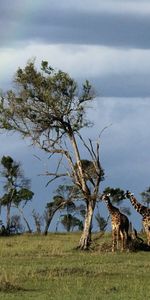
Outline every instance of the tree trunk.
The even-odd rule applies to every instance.
[[[7,206],[7,212],[6,223],[6,227],[8,231],[10,228],[10,215],[11,203],[8,203]]]
[[[44,235],[47,235],[49,227],[54,215],[55,214],[57,210],[54,210],[49,216],[46,222],[44,233]]]
[[[53,218],[55,213],[66,204],[66,201],[64,201],[55,208],[51,211],[50,212],[46,221],[46,227],[45,225],[44,235],[47,235],[50,224]]]
[[[95,205],[95,201],[88,201],[87,203],[87,207],[85,219],[83,232],[81,236],[79,244],[79,248],[82,250],[88,250],[89,247],[91,243],[91,235],[92,221]]]

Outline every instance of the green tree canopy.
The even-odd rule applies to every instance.
[[[81,220],[69,213],[69,214],[63,216],[62,220],[61,218],[61,223],[63,226],[67,231],[68,232],[72,230],[76,227],[78,227],[79,230],[83,228],[83,224]]]
[[[81,90],[79,90],[76,82],[66,73],[60,70],[56,71],[52,68],[48,66],[48,62],[44,61],[41,64],[41,71],[37,70],[33,61],[29,61],[24,69],[18,68],[15,78],[15,82],[18,88],[16,93],[11,90],[7,92],[7,95],[1,97],[0,114],[1,128],[20,131],[23,136],[30,136],[32,139],[41,143],[40,139],[42,134],[43,147],[48,147],[47,142],[52,142],[48,145],[55,144],[55,139],[52,135],[56,135],[60,142],[63,134],[67,132],[70,134],[74,131],[76,131],[89,124],[85,117],[85,106],[83,105],[85,101],[89,101],[93,99],[94,93],[91,86],[88,81],[84,83]]]
[[[111,197],[113,202],[116,203],[120,204],[119,203],[119,202],[125,199],[124,190],[119,189],[121,188],[116,188],[106,187],[104,191],[104,194],[110,194],[110,198]]]

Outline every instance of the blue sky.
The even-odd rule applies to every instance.
[[[149,151],[150,147],[150,103],[149,99],[150,91],[150,1],[113,0],[109,1],[95,0],[74,1],[60,0],[38,0],[34,1],[30,0],[21,1],[17,0],[0,0],[0,88],[4,91],[13,86],[12,79],[18,66],[23,67],[30,58],[36,57],[36,63],[39,64],[41,60],[48,60],[53,67],[67,72],[79,82],[88,79],[92,82],[98,96],[93,110],[89,111],[89,116],[95,123],[94,127],[87,133],[94,139],[105,126],[112,124],[102,135],[101,144],[101,161],[106,174],[106,179],[102,184],[102,189],[106,186],[117,187],[132,190],[141,201],[139,194],[150,185]],[[32,185],[35,192],[34,205],[41,213],[44,208],[46,202],[50,200],[54,185],[45,190],[46,179],[36,175],[43,172],[49,166],[46,157],[40,150],[31,148],[28,141],[23,141],[16,135],[12,136],[1,134],[1,141],[0,156],[7,154],[21,161],[26,174],[32,178]],[[133,223],[137,224],[141,218],[138,214],[133,213]],[[39,155],[43,161],[35,159],[34,154]]]

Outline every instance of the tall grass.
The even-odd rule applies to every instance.
[[[48,299],[59,299],[63,300],[78,299],[106,299],[115,300],[140,299],[144,300],[150,298],[150,252],[133,252],[115,253],[101,251],[103,242],[110,243],[110,236],[107,235],[99,239],[95,239],[94,248],[87,252],[80,252],[75,249],[79,240],[79,234],[75,233],[69,234],[49,234],[48,236],[28,235],[0,238],[0,299],[23,299],[39,299],[43,300]]]

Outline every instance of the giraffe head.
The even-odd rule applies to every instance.
[[[106,193],[102,194],[101,199],[103,201],[108,202],[110,199],[111,194],[109,193],[104,194]]]
[[[134,194],[127,190],[124,195],[126,197],[124,198],[129,198],[130,199],[133,195],[134,197]]]
[[[147,207],[143,205],[139,202],[137,201],[133,193],[132,193],[128,191],[126,193],[126,198],[129,198],[132,205],[138,213],[139,213],[144,217],[148,216],[146,215],[148,214],[149,216],[149,211]]]

